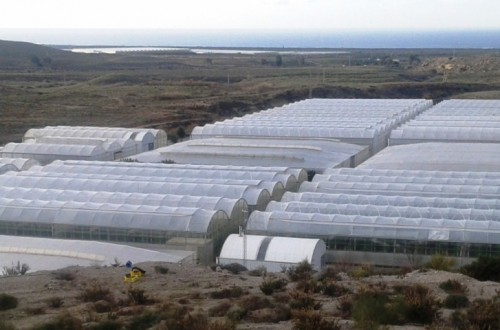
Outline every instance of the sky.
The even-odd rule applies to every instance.
[[[0,13],[0,32],[10,29],[50,29],[54,28],[97,29],[151,29],[268,30],[337,31],[354,30],[387,31],[401,30],[424,31],[449,30],[477,30],[500,29],[500,0],[494,0],[174,0],[88,0],[82,1],[60,0],[3,0]]]

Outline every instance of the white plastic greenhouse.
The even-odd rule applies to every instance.
[[[31,129],[26,132],[23,140],[35,140],[38,138],[46,136],[59,137],[86,138],[126,139],[129,139],[135,142],[139,147],[139,151],[146,151],[167,145],[167,138],[166,133],[162,130],[153,129],[135,128],[97,127],[79,126],[47,126],[47,127],[36,129]]]
[[[440,103],[419,115],[413,120],[411,120],[391,132],[389,143],[391,145],[396,145],[427,142],[483,142],[488,143],[500,141],[500,133],[497,132],[500,125],[500,100],[448,100]]]
[[[301,185],[299,192],[317,192],[340,193],[363,194],[369,194],[376,195],[380,194],[396,196],[416,196],[439,197],[478,198],[496,199],[500,194],[500,186],[466,185],[427,184],[409,183],[382,183],[360,182],[333,182],[323,181],[321,182],[306,182]]]
[[[264,267],[270,272],[279,272],[289,267],[294,266],[303,261],[306,260],[312,265],[314,270],[321,270],[326,247],[323,241],[319,239],[306,239],[286,237],[275,237],[251,235],[242,235],[232,234],[226,240],[223,246],[218,260],[218,264],[223,265],[234,263],[238,263],[243,265],[249,269],[256,269],[260,267]]]
[[[235,223],[234,229],[243,224],[248,213],[248,206],[245,200],[241,199],[233,199],[220,197],[200,196],[192,196],[157,194],[125,193],[114,192],[96,191],[61,190],[62,189],[45,189],[14,187],[0,187],[0,195],[15,199],[54,201],[66,201],[104,203],[135,205],[144,205],[157,206],[178,207],[197,208],[209,210],[221,210],[227,213],[232,223]]]
[[[500,200],[496,199],[464,198],[432,197],[410,196],[365,195],[361,194],[340,194],[309,192],[296,193],[286,192],[281,201],[284,202],[294,202],[292,201],[319,203],[329,203],[351,205],[377,205],[400,206],[408,206],[430,208],[482,209],[487,210],[500,210]]]
[[[268,190],[271,194],[271,200],[280,200],[285,191],[283,184],[278,181],[274,182],[259,180],[248,180],[209,178],[195,177],[197,178],[183,177],[173,177],[139,176],[120,175],[108,174],[96,174],[74,173],[44,172],[36,171],[27,171],[18,174],[18,176],[29,177],[71,178],[80,179],[123,181],[153,182],[158,183],[181,183],[204,184],[237,185],[236,186],[254,187]]]
[[[498,171],[500,162],[500,144],[496,143],[446,143],[437,142],[433,143],[421,143],[388,147],[359,166],[359,168],[366,169],[387,169],[404,170],[451,171],[490,172],[494,172]]]
[[[0,157],[15,158],[28,158],[36,160],[41,164],[47,164],[55,160],[62,159],[93,160],[112,160],[111,156],[100,146],[80,145],[45,144],[31,143],[8,143],[0,152]]]
[[[415,218],[436,219],[459,220],[481,220],[486,221],[500,218],[500,210],[444,208],[434,207],[401,206],[383,205],[344,204],[293,201],[291,202],[270,202],[266,208],[266,212],[278,211],[304,213],[333,214],[356,215],[375,216],[394,217]]]
[[[33,171],[65,173],[96,174],[102,174],[125,175],[128,177],[139,176],[146,176],[159,178],[162,177],[188,178],[221,179],[246,180],[261,180],[273,182],[280,182],[288,192],[298,189],[297,180],[294,174],[270,172],[272,171],[265,172],[238,170],[217,170],[185,168],[171,168],[167,166],[159,167],[109,166],[98,166],[95,164],[65,164],[61,162],[55,162],[46,166],[33,168]]]
[[[243,137],[250,138],[259,137],[288,139],[293,138],[317,138],[338,139],[343,142],[368,146],[370,153],[374,154],[386,146],[388,135],[391,129],[407,121],[432,105],[432,101],[419,99],[394,100],[368,99],[363,100],[355,99],[309,99],[284,106],[211,124],[194,128],[191,135],[193,139],[202,139],[221,136],[228,137]]]
[[[416,218],[332,214],[284,212],[280,211],[266,212],[256,211],[250,215],[247,226],[247,231],[252,234],[279,235],[301,237],[314,237],[328,239],[339,237],[356,238],[371,240],[381,239],[402,240],[417,242],[442,242],[492,244],[500,245],[500,221],[459,220]],[[389,248],[396,248],[396,245]]]
[[[225,164],[248,166],[286,166],[322,172],[326,168],[332,167],[349,166],[354,167],[368,158],[369,154],[368,148],[358,145],[323,139],[275,138],[257,138],[253,137],[239,138],[220,137],[186,141],[150,152],[157,155],[164,160],[168,160],[183,164],[212,164],[216,165]],[[151,155],[143,154],[136,157],[139,161],[148,161]]]
[[[184,169],[203,170],[226,171],[228,172],[233,171],[244,171],[253,173],[256,172],[266,172],[285,173],[294,175],[298,182],[301,183],[308,180],[307,172],[301,168],[282,167],[274,166],[269,167],[263,166],[245,166],[223,165],[181,164],[142,163],[132,162],[103,162],[99,161],[91,162],[68,160],[69,161],[53,162],[53,164],[78,165],[99,166],[116,166],[145,169],[155,168],[166,169]]]
[[[157,251],[116,244],[92,241],[69,240],[13,236],[0,235],[0,267],[10,267],[18,262],[24,263],[28,264],[30,268],[29,272],[34,272],[42,270],[54,270],[71,266],[109,266],[115,264],[118,260],[124,263],[128,260],[138,263],[151,261],[172,263],[177,262],[182,262],[191,255],[189,252],[176,251]]]
[[[27,170],[34,166],[40,164],[36,160],[27,158],[12,158],[0,157],[0,164],[9,164],[14,165],[17,169],[18,171],[22,171]]]
[[[10,172],[0,176],[0,184],[7,187],[17,187],[49,189],[102,191],[130,193],[146,193],[167,194],[182,195],[223,197],[235,199],[243,198],[248,204],[251,210],[264,210],[271,197],[269,192],[265,189],[256,188],[245,186],[214,184],[174,183],[170,183],[139,181],[107,180],[89,179],[46,177],[22,176],[9,175]]]
[[[12,171],[19,171],[17,167],[12,164],[2,164],[4,163],[0,164],[0,174],[3,174]]]

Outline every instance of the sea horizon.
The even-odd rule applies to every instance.
[[[6,40],[30,42],[38,44],[63,46],[116,47],[154,47],[246,48],[296,48],[341,49],[364,48],[437,48],[470,49],[500,49],[500,30],[464,31],[460,30],[440,31],[303,31],[289,31],[211,30],[188,30],[88,29],[0,29],[0,39]]]

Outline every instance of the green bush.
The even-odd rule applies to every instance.
[[[13,296],[8,294],[3,293],[1,294],[0,295],[0,311],[5,310],[17,308],[18,302],[17,298]]]
[[[301,280],[308,280],[312,276],[313,270],[312,266],[307,260],[303,260],[303,261],[299,263],[295,266],[289,267],[286,271],[286,272],[290,279],[293,282]]]
[[[406,314],[406,318],[411,322],[419,323],[424,324],[428,324],[432,323],[436,316],[439,308],[437,300],[433,297],[432,293],[428,288],[418,284],[406,288],[404,296],[408,309]]]
[[[447,293],[452,294],[450,293],[457,294],[462,294],[466,293],[467,289],[466,285],[459,282],[460,281],[450,279],[444,282],[443,282],[438,286]]]
[[[369,265],[363,265],[359,267],[357,267],[355,268],[350,271],[349,270],[349,275],[354,278],[357,279],[364,278],[373,275],[373,267]]]
[[[468,298],[464,295],[460,294],[451,294],[447,296],[443,302],[444,307],[452,309],[468,307],[469,302]]]
[[[426,264],[426,267],[431,269],[445,271],[449,271],[454,268],[455,264],[456,264],[454,259],[446,257],[442,255],[438,254],[432,256],[430,261]]]
[[[263,282],[259,286],[262,292],[266,295],[270,295],[274,293],[275,291],[279,291],[286,287],[287,283],[288,282],[284,279],[268,277],[264,278]]]
[[[468,265],[464,266],[461,270],[461,272],[469,276],[481,281],[493,281],[500,282],[500,257],[484,256],[479,256],[477,260]]]

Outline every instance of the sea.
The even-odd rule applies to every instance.
[[[184,48],[209,48],[232,49],[237,48],[310,49],[319,51],[323,49],[384,48],[438,48],[461,49],[500,49],[500,30],[431,31],[310,31],[260,30],[256,31],[244,30],[158,30],[136,29],[132,30],[122,29],[0,29],[0,39],[7,40],[24,41],[47,45],[72,46],[91,48],[95,46],[100,47],[161,47]]]

